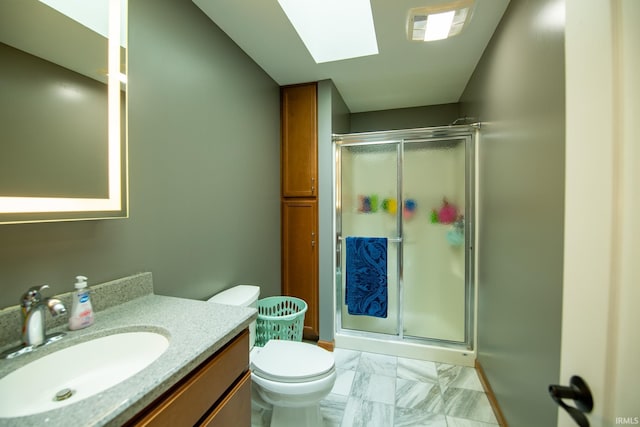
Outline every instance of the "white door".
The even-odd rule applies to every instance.
[[[588,418],[592,426],[640,425],[640,25],[640,0],[566,0],[566,164],[564,276],[561,371],[560,385],[568,385],[571,376],[579,375],[587,382],[593,395],[594,407]],[[577,424],[561,409],[557,426],[568,427]]]

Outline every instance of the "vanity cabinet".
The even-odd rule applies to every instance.
[[[126,427],[136,427],[197,426],[206,427],[251,426],[251,380],[249,368],[249,330],[245,330],[217,352],[127,423]]]
[[[317,206],[318,151],[317,142],[317,83],[308,83],[281,87],[281,216],[282,250],[282,294],[304,299],[309,307],[305,315],[304,338],[313,340],[319,338],[318,293]]]

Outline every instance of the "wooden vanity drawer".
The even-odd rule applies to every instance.
[[[200,427],[212,427],[249,426],[251,423],[251,372],[247,371],[224,399],[217,406],[210,415],[206,417],[200,425]]]
[[[249,335],[247,329],[197,368],[145,410],[127,426],[167,427],[194,426],[206,414],[212,410],[211,416],[219,409],[223,417],[225,411],[221,405],[228,399],[238,407],[242,396],[246,396],[246,390],[242,389],[235,401],[232,391],[239,387],[242,381],[235,381],[245,373],[249,374]],[[224,398],[219,405],[213,406],[235,382],[235,387]],[[250,424],[250,387],[249,394],[246,398]],[[211,426],[222,426],[226,424],[216,424],[213,418]]]

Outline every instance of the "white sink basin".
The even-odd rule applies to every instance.
[[[31,415],[59,408],[74,403],[103,391],[131,377],[152,363],[168,348],[169,342],[165,336],[157,333],[140,331],[113,334],[77,344],[46,355],[20,368],[0,379],[0,417],[8,418]]]

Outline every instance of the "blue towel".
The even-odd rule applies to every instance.
[[[387,238],[352,237],[346,237],[346,272],[345,303],[348,307],[348,313],[352,315],[366,315],[375,317],[386,318],[388,301],[387,286]]]

